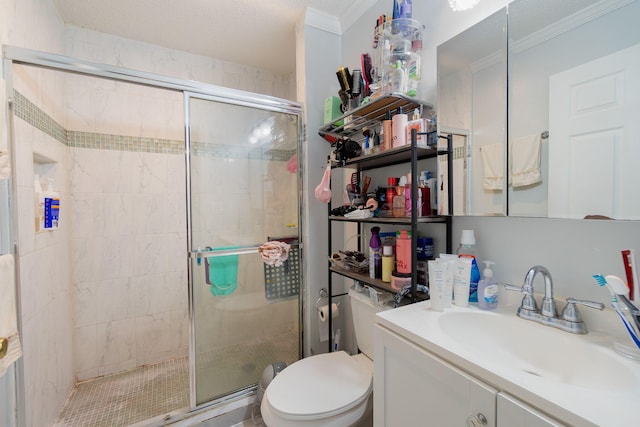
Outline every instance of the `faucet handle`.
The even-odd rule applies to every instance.
[[[505,283],[503,285],[505,289],[512,291],[525,292],[524,287],[525,286],[516,286],[511,284]]]
[[[525,310],[531,312],[538,312],[538,309],[536,301],[533,295],[533,287],[526,283],[521,286],[517,286],[505,283],[504,286],[506,290],[522,292],[524,295],[519,310]]]
[[[571,322],[577,323],[582,321],[582,317],[576,305],[578,304],[599,310],[603,310],[605,306],[602,303],[593,301],[585,300],[580,300],[572,298],[567,298],[566,301],[567,303],[562,313],[562,319]]]

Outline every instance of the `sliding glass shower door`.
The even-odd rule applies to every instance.
[[[279,106],[186,94],[185,101],[187,124],[187,161],[190,297],[192,322],[190,355],[191,395],[191,408],[249,391],[257,384],[265,367],[275,362],[283,361],[289,364],[300,358],[300,286],[301,282],[299,236],[299,177],[297,161],[300,133],[300,111]],[[289,259],[280,267],[265,265],[257,248],[269,240],[284,240],[291,244]]]

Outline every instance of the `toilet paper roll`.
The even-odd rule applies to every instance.
[[[338,307],[336,303],[332,303],[330,311],[329,312],[329,307],[328,305],[324,305],[320,307],[319,308],[319,318],[321,322],[325,322],[329,319],[328,318],[330,312],[333,320],[334,319],[339,315],[339,311]]]

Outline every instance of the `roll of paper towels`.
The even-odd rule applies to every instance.
[[[329,307],[328,305],[324,305],[319,308],[319,317],[321,322],[325,322],[328,320],[329,312]],[[333,319],[334,319],[339,315],[338,306],[336,303],[332,303],[331,306],[330,310],[332,318]]]

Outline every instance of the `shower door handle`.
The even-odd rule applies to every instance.
[[[233,248],[225,249],[217,249],[209,247],[205,248],[198,248],[190,252],[189,255],[190,258],[208,258],[224,256],[235,255],[249,254],[254,253],[258,253],[260,248],[262,244],[258,245],[238,246]],[[300,243],[289,243],[291,247],[300,247]]]
[[[249,254],[258,252],[261,245],[252,245],[250,246],[240,246],[233,248],[226,249],[204,248],[199,248],[189,253],[189,258],[208,258],[235,255]]]

